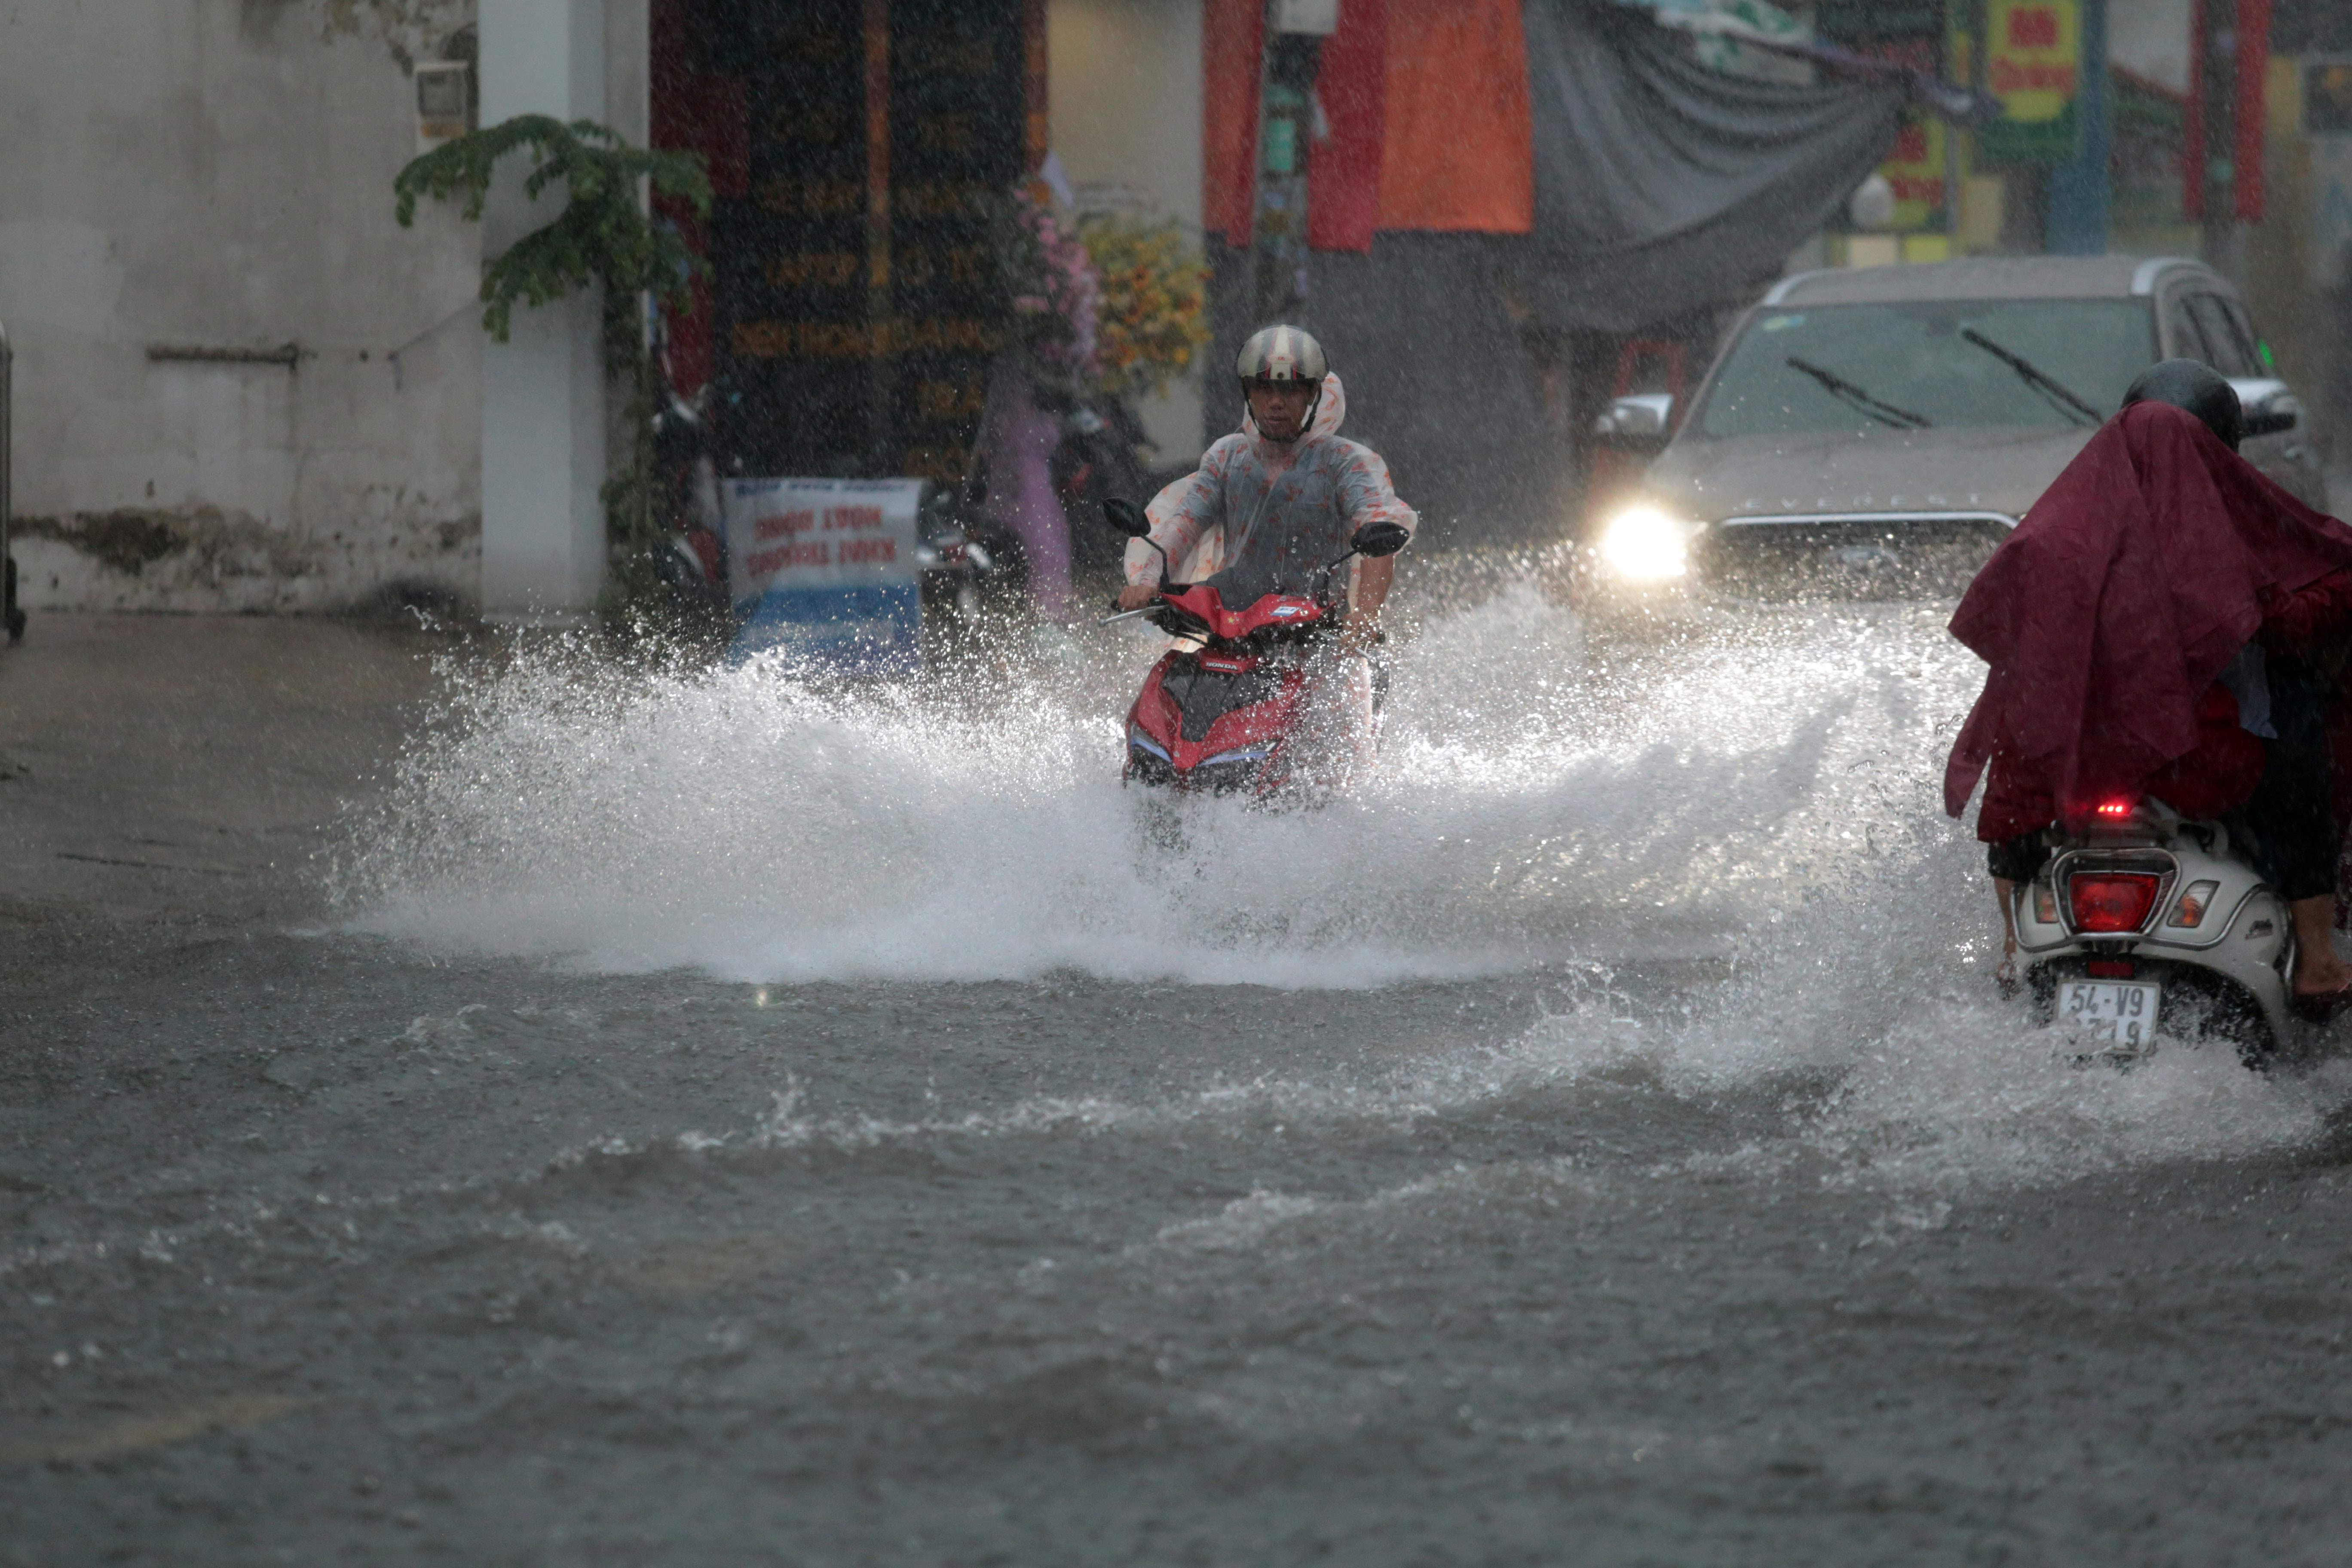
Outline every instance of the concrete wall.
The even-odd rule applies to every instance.
[[[1048,0],[1050,141],[1076,188],[1081,205],[1178,220],[1197,240],[1201,223],[1202,174],[1202,0]],[[1206,445],[1200,375],[1138,408],[1163,464],[1194,461]]]
[[[42,0],[0,8],[0,313],[16,344],[16,555],[29,607],[274,610],[332,609],[410,586],[473,596],[478,578],[481,335],[478,322],[478,235],[447,210],[423,210],[413,231],[394,224],[391,180],[416,150],[410,58],[437,58],[449,36],[473,20],[473,0]],[[294,365],[157,361],[152,349],[272,349],[290,342],[301,355]]]

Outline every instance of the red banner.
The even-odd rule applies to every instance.
[[[1264,0],[1206,0],[1203,16],[1203,227],[1210,232],[1223,229],[1231,246],[1247,247],[1252,235],[1262,41],[1265,15]]]
[[[1312,143],[1308,164],[1308,240],[1318,249],[1369,251],[1379,218],[1384,142],[1388,0],[1342,0],[1338,31],[1321,44],[1316,89],[1328,133]]]
[[[749,189],[749,128],[746,84],[740,77],[697,71],[688,65],[688,35],[693,13],[677,0],[656,0],[650,17],[649,143],[656,149],[701,153],[715,198],[741,197]],[[711,283],[707,274],[694,278],[689,309],[667,308],[667,372],[674,390],[689,397],[709,381],[713,366]],[[688,248],[698,257],[709,257],[708,225],[687,201],[657,194],[651,198],[655,214],[675,225]]]
[[[1323,43],[1317,90],[1330,133],[1309,153],[1309,238],[1319,248],[1366,249],[1371,228],[1527,234],[1533,226],[1532,131],[1525,45],[1517,0],[1342,0],[1340,30]],[[1251,236],[1264,9],[1258,0],[1204,0],[1203,226],[1245,247]]]
[[[2271,0],[2235,0],[2233,10],[2236,47],[2232,89],[2232,215],[2241,222],[2261,221],[2266,207],[2265,150]],[[2185,220],[2201,223],[2207,216],[2206,188],[2210,155],[2206,110],[2209,5],[2232,6],[2232,0],[2192,0],[2190,25],[2191,57],[2182,154],[2182,211]]]
[[[2237,0],[2237,37],[2233,167],[2236,218],[2246,223],[2262,220],[2265,203],[2264,153],[2266,124],[2266,86],[2272,0]]]
[[[1523,234],[1533,228],[1532,123],[1525,40],[1518,0],[1388,0],[1384,161],[1381,174],[1380,228]]]

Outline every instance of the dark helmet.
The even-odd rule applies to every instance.
[[[2229,381],[2202,363],[2182,357],[2159,362],[2141,374],[2131,384],[2122,400],[2124,408],[2141,402],[2162,403],[2192,414],[2235,452],[2246,434],[2242,404]]]

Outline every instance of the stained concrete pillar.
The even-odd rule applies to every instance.
[[[486,344],[483,358],[482,607],[493,620],[559,622],[579,618],[593,608],[604,579],[608,551],[599,490],[607,474],[606,392],[600,338],[601,301],[590,291],[544,307],[515,309],[509,342]],[[484,126],[528,113],[607,121],[606,0],[478,0],[480,112]],[[560,184],[532,202],[523,198],[524,160],[511,157],[501,169],[484,216],[485,255],[494,255],[556,215],[564,198]]]

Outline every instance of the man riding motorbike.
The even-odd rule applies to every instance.
[[[1380,639],[1379,618],[1393,581],[1394,558],[1351,558],[1325,584],[1319,570],[1348,553],[1354,531],[1369,521],[1391,521],[1412,531],[1418,517],[1394,493],[1384,461],[1371,449],[1337,435],[1345,413],[1345,393],[1316,339],[1297,328],[1279,325],[1259,331],[1244,344],[1235,366],[1247,413],[1241,429],[1211,445],[1194,473],[1166,487],[1149,506],[1150,541],[1131,541],[1124,562],[1129,583],[1117,600],[1121,611],[1150,605],[1164,569],[1173,581],[1213,584],[1228,607],[1240,608],[1270,593],[1321,594],[1342,616],[1339,639],[1319,658],[1310,707],[1339,730],[1332,743],[1360,757],[1371,732],[1372,682],[1367,655]]]
[[[2004,916],[2004,979],[2014,972],[2013,888],[2036,874],[2048,855],[2042,832],[2053,820],[2077,829],[2103,802],[2153,795],[2189,816],[2233,817],[2248,827],[2294,921],[2298,955],[2292,986],[2298,1002],[2326,1008],[2352,999],[2352,973],[2330,942],[2341,837],[2332,807],[2322,667],[2336,660],[2352,636],[2352,528],[2305,507],[2235,454],[2244,425],[2235,391],[2208,366],[2169,360],[2141,374],[2112,418],[2036,504],[1971,585],[1950,628],[1992,667],[1947,768],[1947,809],[1959,816],[1980,773],[1991,771],[1978,824]]]

